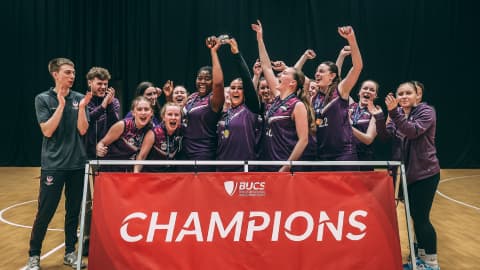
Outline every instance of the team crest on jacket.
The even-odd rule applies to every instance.
[[[53,184],[54,178],[53,176],[47,176],[45,181],[45,185],[49,186]]]
[[[73,109],[76,110],[78,110],[79,104],[80,103],[76,100],[73,100],[72,105],[73,105]]]

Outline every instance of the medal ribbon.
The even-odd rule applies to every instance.
[[[296,96],[296,92],[292,93],[283,100],[282,101],[279,97],[269,109],[266,114],[266,120],[267,120],[281,107],[292,98]]]

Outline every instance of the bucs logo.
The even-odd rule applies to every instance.
[[[229,196],[233,196],[238,186],[238,184],[231,180],[232,181],[225,181],[224,183],[224,187],[226,192]]]

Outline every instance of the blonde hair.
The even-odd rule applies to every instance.
[[[183,116],[183,111],[181,106],[173,102],[167,102],[162,108],[160,112],[160,116],[163,120],[163,118],[166,112],[167,107],[170,106],[176,107],[179,108],[181,116],[182,118]]]

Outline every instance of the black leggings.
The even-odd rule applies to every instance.
[[[437,174],[422,180],[420,180],[408,185],[408,189],[410,208],[411,216],[414,223],[414,229],[417,239],[419,248],[425,249],[426,254],[437,254],[437,249],[436,232],[430,220],[430,212],[435,194],[440,178],[440,173]]]

